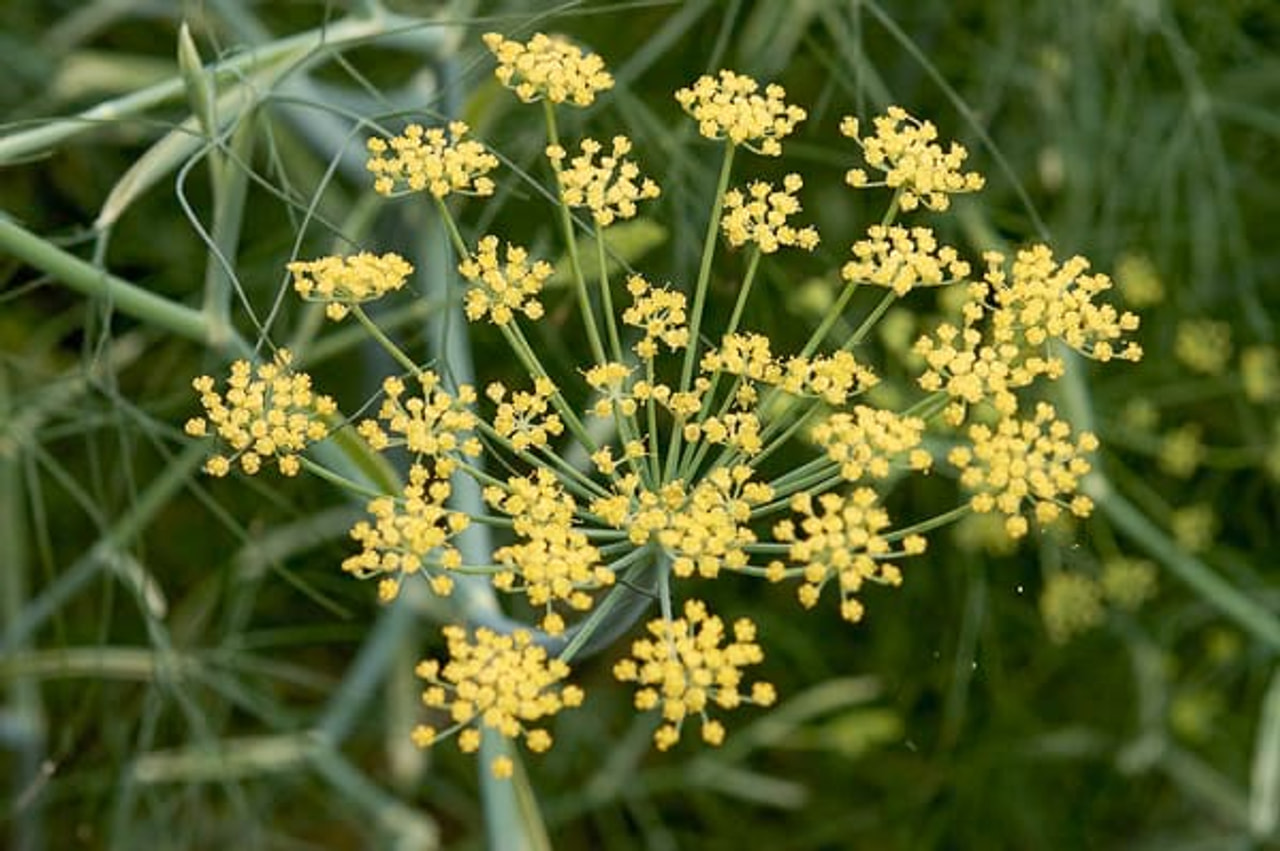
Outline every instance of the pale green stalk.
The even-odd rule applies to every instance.
[[[614,360],[619,363],[623,362],[623,354],[612,302],[611,288],[609,278],[603,225],[596,223],[596,234],[597,259],[599,271],[599,280],[603,311],[606,318],[606,325],[610,344]]]
[[[207,72],[215,84],[233,84],[262,68],[277,66],[283,71],[290,69],[307,56],[325,51],[334,51],[366,42],[373,38],[401,33],[410,34],[421,44],[436,48],[446,43],[448,32],[446,28],[423,28],[419,19],[384,12],[373,18],[348,17],[296,35],[265,43],[210,66]],[[0,139],[0,165],[8,165],[28,157],[37,156],[79,136],[97,129],[102,125],[137,117],[151,110],[182,98],[186,90],[186,81],[176,74],[169,80],[97,105],[72,117],[51,120],[37,127],[13,133]]]
[[[5,216],[0,215],[0,248],[28,264],[50,275],[74,290],[88,296],[102,299],[114,309],[126,315],[200,344],[239,355],[248,355],[250,346],[231,329],[215,329],[204,313],[155,294],[91,264],[21,227]]]
[[[753,246],[744,278],[724,336],[730,336],[736,332],[750,294],[761,256],[761,252],[758,246]],[[679,468],[678,476],[687,480],[702,462],[709,449],[709,445],[704,442],[695,452],[692,444],[687,450]],[[705,423],[714,403],[714,398],[722,373],[718,370],[711,376],[709,388],[703,398],[697,420],[699,424]],[[723,416],[727,411],[742,380],[740,375],[719,409],[718,416]]]
[[[421,377],[422,370],[400,347],[385,334],[382,330],[366,313],[359,304],[352,304],[349,311],[357,320],[372,339],[409,373],[417,377]]]
[[[595,363],[602,364],[606,359],[588,289],[578,252],[571,211],[565,202],[561,184],[559,163],[553,159],[551,163],[555,174],[558,210],[572,272],[580,310]],[[544,99],[542,103],[549,145],[559,146],[559,142],[554,107],[549,100]],[[602,258],[602,275],[608,274]]]
[[[704,242],[698,278],[695,284],[694,297],[689,315],[689,339],[682,366],[679,389],[682,393],[690,390],[700,342],[701,319],[710,282],[711,270],[717,244],[724,201],[730,179],[736,146],[731,143],[726,143],[723,159]],[[664,480],[671,480],[680,461],[683,438],[681,427],[672,429],[664,473]]]

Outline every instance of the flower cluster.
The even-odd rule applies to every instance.
[[[852,283],[868,283],[889,288],[899,296],[904,296],[916,286],[939,285],[967,277],[970,272],[969,264],[960,260],[955,249],[949,246],[939,246],[931,229],[924,227],[911,228],[876,225],[868,229],[867,238],[856,242],[852,249],[854,258],[842,268],[841,277]]]
[[[365,251],[349,257],[327,256],[311,261],[294,261],[287,266],[293,277],[294,290],[304,299],[326,303],[326,316],[335,321],[343,319],[350,310],[350,305],[378,299],[385,294],[401,289],[414,268],[395,252],[379,256]]]
[[[664,722],[653,735],[656,746],[665,751],[678,742],[684,720],[695,715],[700,719],[702,740],[712,745],[720,745],[726,736],[723,725],[707,715],[712,705],[730,711],[745,702],[768,707],[777,699],[773,685],[763,681],[754,682],[747,693],[743,693],[743,668],[763,662],[763,652],[756,642],[756,627],[749,619],[740,618],[732,626],[732,640],[728,644],[724,623],[718,616],[710,615],[702,602],[688,599],[684,606],[684,617],[653,620],[646,626],[651,638],[637,640],[632,645],[630,658],[618,662],[613,669],[616,679],[640,685],[635,697],[635,707],[641,711],[660,708]]]
[[[1135,361],[1141,358],[1141,346],[1120,339],[1139,326],[1138,316],[1094,300],[1112,286],[1106,275],[1087,275],[1088,262],[1076,256],[1059,265],[1046,245],[1038,245],[1019,251],[1008,274],[1005,268],[1006,257],[998,252],[987,252],[984,278],[968,285],[968,300],[964,305],[962,327],[944,323],[917,342],[915,349],[928,365],[919,378],[920,387],[929,391],[943,390],[958,402],[948,411],[948,419],[957,425],[963,418],[964,406],[990,400],[1002,415],[1012,415],[1018,406],[1013,391],[1031,384],[1040,376],[1056,380],[1066,369],[1062,357],[1050,344],[1054,341],[1102,362],[1116,358]]]
[[[553,602],[562,601],[575,611],[589,610],[593,601],[587,592],[614,584],[614,571],[602,564],[599,550],[590,544],[584,533],[573,525],[576,503],[549,470],[541,467],[533,477],[510,477],[505,486],[493,485],[485,489],[484,498],[491,507],[513,518],[513,531],[520,541],[494,551],[494,561],[505,569],[494,577],[494,586],[503,591],[523,590],[531,604],[546,610],[541,626],[548,634],[557,635],[564,631],[564,619],[552,609]]]
[[[448,127],[448,135],[439,128],[426,129],[416,124],[410,124],[401,135],[386,140],[376,137],[368,139],[367,148],[371,155],[366,168],[375,176],[374,189],[380,194],[389,196],[403,190],[414,192],[426,191],[436,198],[443,198],[452,193],[480,196],[492,195],[494,188],[493,181],[484,175],[498,166],[498,159],[479,142],[463,139],[469,129],[463,122],[451,122]]]
[[[629,158],[630,140],[560,142],[556,104],[586,105],[614,83],[598,57],[543,34],[523,43],[488,34],[500,81],[525,102],[540,101],[547,130],[542,194],[554,201],[566,257],[563,281],[574,297],[555,303],[554,322],[525,333],[549,311],[542,299],[554,267],[493,234],[474,239],[446,196],[492,194],[496,159],[458,123],[370,141],[368,168],[381,195],[426,193],[454,246],[466,318],[492,323],[529,384],[489,382],[482,401],[472,385],[448,382],[371,325],[358,303],[401,288],[412,269],[397,254],[330,257],[290,264],[296,290],[338,319],[350,311],[406,372],[384,380],[375,416],[359,422],[352,451],[389,452],[408,475],[365,499],[368,515],[350,529],[359,550],[341,564],[348,574],[375,579],[384,602],[417,576],[462,621],[504,622],[494,591],[532,607],[539,630],[445,628],[450,661],[420,664],[426,707],[448,711],[449,727],[417,727],[413,739],[422,747],[455,733],[462,751],[478,750],[483,730],[546,751],[552,737],[537,724],[583,700],[567,665],[639,621],[649,598],[660,613],[614,670],[618,679],[636,684],[636,708],[660,712],[657,748],[674,746],[686,719],[699,718],[703,740],[719,745],[726,729],[712,711],[775,701],[772,685],[744,682],[744,669],[764,661],[750,619],[727,624],[687,592],[696,581],[793,580],[805,609],[837,594],[843,620],[861,621],[867,584],[899,585],[905,558],[926,552],[925,531],[972,513],[1013,540],[1066,511],[1083,518],[1093,505],[1078,489],[1096,438],[1073,432],[1047,404],[1024,420],[1016,391],[1064,371],[1065,346],[1100,361],[1140,356],[1126,337],[1138,320],[1097,300],[1112,284],[1078,257],[1059,264],[1044,245],[1023,249],[1010,261],[990,253],[981,278],[928,228],[896,223],[913,208],[946,209],[949,195],[979,189],[982,177],[962,170],[964,149],[940,144],[934,127],[893,108],[864,140],[852,118],[843,127],[885,179],[876,185],[855,169],[849,183],[897,189],[885,215],[855,246],[820,324],[792,354],[751,328],[753,283],[782,247],[816,248],[818,229],[797,223],[801,177],[733,182],[737,147],[774,157],[805,115],[779,88],[724,70],[676,93],[676,100],[725,154],[698,270],[689,287],[656,286],[609,254],[603,229],[631,217],[661,190]],[[207,376],[195,382],[208,415],[187,424],[192,435],[215,429],[235,454],[210,458],[206,469],[223,476],[236,460],[249,473],[270,456],[291,476],[308,444],[326,436],[335,403],[315,393],[282,350],[272,365],[235,364],[225,397]],[[961,317],[919,338],[915,319],[901,306],[889,351],[907,360],[925,394],[899,413],[870,391],[879,381],[860,348],[877,320],[916,288],[955,283]],[[947,513],[895,524],[883,504],[890,479],[933,468],[927,433],[940,417],[956,428],[948,460],[958,471],[966,503]],[[713,268],[722,237],[732,248],[752,244],[731,314],[721,323],[708,299],[726,279]],[[572,208],[590,210],[598,255],[589,275],[579,253]],[[860,323],[849,322],[863,283],[886,289]],[[458,537],[480,523],[497,539],[474,556]],[[1124,585],[1138,598],[1142,579],[1131,571],[1098,584],[1099,599]],[[554,346],[552,359],[538,342],[577,339],[583,332],[590,357],[575,361],[568,346]],[[614,311],[620,264],[630,302]],[[489,768],[501,778],[514,772],[513,760],[500,756]],[[481,502],[463,513],[461,495],[474,485]],[[1188,442],[1181,439],[1178,472],[1188,472]],[[980,424],[965,423],[975,405],[983,405]]]
[[[1081,478],[1092,468],[1084,455],[1097,449],[1098,441],[1090,432],[1081,433],[1072,442],[1070,425],[1057,419],[1055,408],[1047,403],[1039,403],[1033,419],[1024,421],[1012,417],[1001,419],[995,428],[980,424],[970,426],[968,435],[971,445],[952,448],[947,460],[961,470],[960,484],[975,494],[969,502],[973,510],[982,513],[997,511],[1005,516],[1006,531],[1013,538],[1023,537],[1028,529],[1028,522],[1022,514],[1026,502],[1031,501],[1036,519],[1044,524],[1059,518],[1063,507],[1079,518],[1091,514],[1093,503],[1086,495],[1075,495],[1068,504],[1062,501],[1075,493]]]
[[[484,35],[482,40],[498,61],[497,79],[526,103],[544,99],[554,104],[568,103],[582,107],[592,104],[597,93],[611,89],[614,83],[599,55],[588,53],[560,38],[537,34],[526,44],[504,38],[500,34],[491,32]]]
[[[434,462],[433,474],[444,479],[455,470],[455,453],[475,458],[481,451],[481,444],[473,433],[477,425],[477,417],[472,407],[476,397],[474,389],[468,385],[461,386],[452,394],[442,387],[439,375],[431,371],[424,371],[415,376],[423,395],[402,399],[407,388],[400,378],[389,377],[383,381],[384,398],[379,410],[377,420],[365,419],[358,427],[359,433],[377,452],[401,446],[413,455],[415,464],[422,465],[428,459]]]
[[[748,185],[745,194],[740,190],[731,190],[726,194],[724,204],[725,213],[721,225],[727,239],[732,246],[737,247],[749,242],[754,243],[763,254],[775,253],[781,246],[795,246],[811,252],[820,240],[816,229],[808,226],[797,229],[787,223],[788,218],[802,209],[796,195],[804,183],[798,174],[789,174],[784,179],[783,187],[780,191],[766,181],[755,181]]]
[[[688,345],[689,333],[687,326],[686,301],[684,294],[665,287],[655,288],[641,276],[633,275],[628,278],[627,288],[632,298],[632,305],[623,312],[623,323],[643,330],[644,336],[633,346],[638,356],[651,361],[658,354],[660,342],[673,352]]]
[[[345,559],[342,565],[344,571],[362,579],[381,575],[377,595],[384,602],[397,598],[405,577],[421,574],[428,578],[431,590],[438,596],[449,596],[455,584],[448,572],[462,566],[461,554],[449,541],[470,524],[470,518],[466,514],[450,510],[445,506],[452,489],[446,480],[433,479],[427,467],[414,465],[400,499],[376,497],[367,504],[367,511],[374,521],[361,520],[351,530],[351,537],[362,546],[361,552]]]
[[[867,477],[883,479],[890,475],[893,459],[905,456],[907,468],[919,471],[928,470],[932,464],[932,456],[921,447],[926,422],[919,418],[900,415],[892,411],[857,405],[851,411],[834,413],[814,427],[811,434],[812,440],[826,451],[827,457],[837,465],[841,476],[852,483]]]
[[[746,548],[758,539],[748,524],[753,507],[763,504],[772,497],[772,490],[764,483],[750,481],[754,471],[749,465],[740,464],[731,468],[717,467],[691,488],[678,479],[654,491],[644,489],[635,475],[622,476],[614,486],[616,493],[592,501],[591,511],[611,527],[625,531],[632,544],[640,547],[654,541],[670,556],[673,575],[684,578],[696,574],[705,578],[715,578],[722,569],[737,570],[747,566],[749,559]]]
[[[413,743],[425,748],[448,735],[457,733],[459,749],[470,754],[479,749],[483,730],[514,740],[523,736],[526,747],[537,754],[548,750],[554,741],[546,728],[531,726],[557,715],[562,709],[580,706],[584,695],[578,686],[562,684],[570,672],[565,663],[549,658],[545,649],[534,644],[530,632],[521,630],[505,636],[479,627],[472,638],[462,626],[446,626],[443,631],[450,658],[442,667],[435,659],[419,662],[415,673],[429,684],[421,695],[424,706],[447,711],[453,724],[443,732],[426,725],[418,725],[412,732]],[[490,769],[497,778],[509,778],[515,766],[509,757],[499,756],[491,764]]]
[[[953,142],[945,152],[937,142],[938,132],[932,122],[918,120],[899,107],[891,106],[886,114],[873,120],[874,134],[860,139],[860,122],[854,117],[845,117],[840,126],[841,134],[853,139],[861,148],[867,165],[885,175],[882,183],[871,183],[863,169],[851,169],[845,178],[852,187],[883,185],[899,190],[898,204],[907,212],[921,205],[939,211],[946,210],[950,202],[949,195],[977,191],[983,187],[985,181],[979,173],[961,171],[967,152],[961,144]]]
[[[1176,330],[1174,353],[1178,361],[1193,371],[1206,375],[1222,375],[1230,363],[1232,356],[1231,327],[1227,322],[1203,319],[1180,322]]]
[[[777,84],[766,86],[763,94],[758,93],[759,85],[753,78],[722,69],[717,77],[703,75],[690,87],[678,90],[674,96],[684,110],[698,122],[700,134],[709,139],[727,138],[733,145],[740,145],[766,156],[779,156],[781,152],[780,140],[791,134],[797,124],[806,118],[803,108],[785,103],[785,90]]]
[[[310,444],[324,439],[330,431],[324,419],[336,413],[336,405],[330,397],[313,393],[310,375],[290,370],[291,354],[287,349],[279,349],[271,362],[252,367],[248,361],[238,360],[232,364],[225,394],[217,392],[213,378],[206,375],[195,378],[192,385],[199,395],[206,416],[189,419],[185,425],[185,433],[196,438],[208,435],[210,428],[231,449],[231,457],[216,453],[206,460],[204,468],[211,476],[227,476],[236,460],[244,473],[252,475],[260,470],[263,459],[274,457],[282,474],[292,476],[299,472],[301,464],[298,454]]]
[[[480,240],[476,253],[462,261],[458,268],[463,277],[474,284],[466,293],[465,311],[469,320],[476,321],[487,316],[496,326],[508,325],[517,310],[532,320],[543,316],[543,306],[537,297],[546,281],[554,271],[551,265],[544,261],[530,262],[525,248],[508,244],[505,253],[505,265],[499,258],[497,237],[487,236]]]
[[[637,213],[637,201],[659,197],[659,187],[650,178],[641,178],[638,166],[624,156],[631,151],[631,143],[626,137],[618,136],[612,140],[612,152],[596,161],[596,157],[602,150],[600,143],[592,139],[585,139],[580,144],[581,153],[571,159],[567,167],[563,163],[567,155],[560,145],[549,145],[546,154],[555,167],[563,202],[570,207],[587,207],[599,227],[609,227],[615,220],[632,218]]]
[[[549,410],[551,397],[557,390],[549,378],[540,377],[535,380],[533,391],[517,391],[508,397],[506,388],[500,382],[493,382],[486,389],[486,394],[497,406],[492,422],[493,429],[502,438],[509,441],[518,453],[532,448],[543,449],[547,447],[551,439],[563,433],[564,427],[561,419],[557,414]]]
[[[901,570],[883,560],[893,555],[916,555],[925,552],[926,540],[920,535],[907,535],[901,551],[893,552],[884,534],[891,524],[887,512],[879,506],[877,493],[869,487],[862,487],[847,495],[827,492],[816,499],[820,510],[815,511],[813,498],[807,493],[796,494],[790,506],[800,516],[799,531],[792,520],[781,521],[774,528],[774,538],[789,543],[788,559],[799,566],[803,582],[798,591],[799,600],[807,609],[816,605],[822,590],[830,580],[836,579],[841,597],[841,615],[846,621],[857,622],[863,618],[864,606],[855,596],[866,581],[896,586],[902,583]],[[782,561],[773,561],[768,568],[769,579],[779,582],[789,575]]]

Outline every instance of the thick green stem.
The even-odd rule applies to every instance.
[[[201,311],[169,300],[113,275],[66,251],[0,215],[0,248],[84,295],[102,299],[122,313],[187,339],[237,355],[246,355],[251,348],[230,328],[216,329]]]

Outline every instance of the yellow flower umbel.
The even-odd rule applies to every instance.
[[[631,149],[631,143],[626,137],[618,136],[612,140],[612,153],[596,159],[602,148],[599,142],[587,138],[580,143],[581,154],[570,160],[567,168],[563,163],[567,155],[564,149],[557,145],[548,146],[547,155],[555,167],[564,203],[570,207],[584,207],[590,210],[595,221],[601,227],[609,227],[615,220],[632,218],[637,213],[637,202],[658,197],[660,193],[658,186],[648,178],[641,178],[638,165],[624,158]]]
[[[385,294],[401,289],[414,268],[395,252],[379,256],[365,251],[349,257],[327,256],[311,261],[294,261],[287,266],[293,277],[294,288],[304,300],[326,303],[326,316],[335,321],[343,319],[350,310],[350,305],[378,299]]]
[[[483,41],[499,63],[495,73],[499,81],[526,103],[544,99],[555,104],[567,103],[581,107],[592,105],[598,93],[613,88],[614,81],[598,55],[585,52],[563,39],[538,33],[526,44],[506,39],[498,33],[491,32],[483,35]]]
[[[780,560],[769,564],[768,577],[777,582],[797,573],[804,579],[798,591],[799,602],[808,609],[816,605],[822,590],[831,579],[837,580],[841,601],[840,614],[846,621],[857,622],[863,618],[864,608],[856,596],[866,581],[897,587],[902,581],[901,570],[885,560],[896,555],[918,555],[926,550],[926,541],[921,535],[907,535],[900,550],[894,552],[884,534],[891,524],[887,512],[878,505],[878,495],[870,487],[861,487],[848,496],[828,492],[817,498],[820,511],[815,511],[813,498],[805,492],[792,497],[791,507],[800,517],[799,532],[791,520],[782,521],[774,529],[775,540],[790,543],[788,559],[800,567],[788,570]]]
[[[885,115],[873,120],[874,135],[859,138],[860,124],[856,118],[846,117],[840,125],[841,133],[858,143],[869,166],[885,175],[882,182],[870,182],[863,169],[851,169],[845,177],[850,186],[859,187],[882,185],[899,190],[898,202],[902,210],[910,211],[922,204],[929,209],[941,211],[949,207],[951,194],[973,192],[983,188],[984,180],[979,173],[961,171],[967,152],[963,145],[953,142],[945,152],[937,142],[938,132],[932,122],[918,120],[899,107],[891,106]]]
[[[816,229],[808,226],[796,229],[787,223],[788,218],[802,209],[796,195],[804,184],[799,174],[790,174],[785,177],[782,190],[776,190],[769,182],[755,181],[748,185],[745,194],[740,190],[732,190],[725,195],[725,211],[722,228],[730,245],[737,247],[749,242],[755,244],[765,254],[776,252],[780,246],[795,246],[811,252],[820,241]]]
[[[452,193],[480,196],[492,195],[494,188],[493,181],[484,175],[498,166],[498,159],[480,143],[473,140],[463,140],[469,129],[462,121],[448,124],[448,134],[438,128],[425,129],[417,124],[408,125],[402,135],[386,140],[374,137],[368,140],[367,146],[370,156],[366,168],[375,176],[374,187],[379,194],[390,196],[399,192],[427,192],[439,200]]]
[[[1059,518],[1063,507],[1079,518],[1091,514],[1093,504],[1089,497],[1075,493],[1081,478],[1092,468],[1084,455],[1097,449],[1098,441],[1090,432],[1081,433],[1072,443],[1070,425],[1057,419],[1055,409],[1047,403],[1039,403],[1033,420],[1002,419],[994,429],[982,424],[971,426],[967,433],[972,445],[955,447],[948,455],[948,461],[961,470],[960,485],[975,493],[969,503],[979,513],[997,511],[1006,517],[1006,530],[1014,539],[1026,534],[1029,525],[1022,513],[1025,503],[1031,502],[1038,522],[1047,523]]]
[[[1122,338],[1138,328],[1139,317],[1096,300],[1113,285],[1105,274],[1085,274],[1089,262],[1077,255],[1059,266],[1047,245],[1038,245],[1019,251],[1007,272],[1005,256],[995,251],[985,254],[987,268],[982,281],[970,283],[960,328],[946,322],[917,342],[915,349],[928,366],[918,379],[921,387],[929,391],[943,390],[957,402],[948,411],[948,420],[957,425],[963,418],[965,406],[989,400],[1003,416],[1011,416],[1018,406],[1013,391],[1028,386],[1041,376],[1051,380],[1060,377],[1066,367],[1054,341],[1102,363],[1115,359],[1137,361],[1143,354],[1139,344]]]
[[[564,633],[564,619],[552,606],[561,601],[576,611],[587,611],[594,603],[588,592],[614,584],[614,571],[603,564],[600,552],[574,524],[576,502],[549,469],[541,468],[534,477],[510,477],[505,485],[490,485],[483,495],[489,505],[511,517],[517,542],[499,549],[494,554],[494,561],[504,569],[493,577],[494,587],[504,591],[524,591],[531,605],[545,610],[541,626],[550,635]]]
[[[900,466],[919,471],[928,470],[932,464],[932,456],[920,447],[926,426],[923,419],[899,415],[892,411],[858,405],[850,412],[835,413],[814,427],[811,436],[814,442],[826,450],[828,458],[839,466],[840,476],[853,483],[867,477],[881,479],[889,478],[895,458],[903,458]]]
[[[330,431],[324,419],[336,413],[336,405],[330,397],[313,393],[310,375],[290,371],[291,354],[286,348],[276,352],[272,362],[253,368],[248,361],[238,360],[232,364],[225,394],[217,392],[213,378],[207,375],[196,378],[193,385],[205,410],[205,416],[192,418],[185,425],[186,434],[196,437],[206,436],[210,428],[231,449],[231,455],[214,454],[206,462],[204,470],[212,476],[226,476],[237,460],[242,471],[251,475],[258,472],[264,459],[274,457],[282,474],[293,477],[301,468],[299,454],[310,444],[324,439]]]
[[[543,306],[537,297],[545,281],[553,272],[552,266],[544,261],[529,262],[527,250],[509,243],[505,251],[505,264],[499,259],[498,240],[495,236],[487,236],[480,240],[476,253],[462,261],[458,268],[463,277],[474,285],[467,290],[465,308],[468,319],[474,321],[487,317],[496,325],[503,326],[510,322],[517,311],[532,319],[540,318],[543,314]]]
[[[678,90],[674,96],[684,110],[697,121],[701,135],[710,139],[727,138],[734,146],[742,146],[766,156],[779,156],[781,152],[780,140],[791,134],[797,124],[806,118],[803,108],[785,103],[785,89],[775,84],[766,86],[763,94],[758,93],[759,84],[751,77],[722,69],[717,77],[703,75],[691,87]]]
[[[856,242],[852,249],[854,259],[842,268],[841,276],[850,283],[868,283],[888,288],[899,296],[904,296],[917,286],[935,286],[953,282],[970,275],[969,264],[959,259],[956,250],[949,246],[939,246],[931,229],[924,227],[911,228],[876,225],[868,229],[867,238]]]
[[[647,628],[652,638],[636,640],[632,646],[631,657],[615,664],[614,674],[620,681],[638,683],[635,705],[640,712],[660,708],[664,722],[653,735],[658,750],[666,750],[678,742],[684,720],[696,715],[701,721],[701,736],[708,744],[720,746],[725,736],[724,724],[709,717],[708,710],[713,706],[730,711],[745,702],[763,706],[771,706],[777,698],[773,685],[758,680],[744,693],[743,668],[763,662],[763,652],[756,642],[756,627],[749,619],[741,618],[733,624],[732,639],[728,644],[724,623],[718,616],[709,614],[704,603],[689,599],[684,606],[684,618],[651,620]]]
[[[468,385],[463,385],[452,394],[444,390],[436,373],[424,370],[415,378],[422,391],[420,396],[404,397],[407,388],[401,378],[389,377],[383,383],[384,400],[378,412],[378,420],[366,419],[358,427],[359,434],[377,451],[401,446],[413,455],[415,464],[422,464],[429,459],[435,463],[432,472],[436,477],[445,478],[453,472],[458,456],[477,457],[481,451],[480,443],[473,433],[477,426],[477,416],[474,411],[475,391]]]
[[[433,479],[427,468],[415,464],[410,471],[409,481],[400,498],[378,497],[368,503],[367,510],[374,522],[360,521],[351,529],[351,537],[361,545],[363,551],[344,560],[342,569],[360,579],[383,575],[378,587],[379,600],[388,602],[396,598],[406,577],[420,574],[427,577],[432,592],[439,596],[449,596],[454,584],[449,572],[462,566],[461,554],[449,541],[470,524],[468,515],[448,509],[445,504],[452,491],[447,480]]]
[[[417,665],[416,674],[430,684],[421,695],[425,707],[448,711],[452,724],[442,732],[428,725],[418,725],[412,732],[413,742],[423,749],[448,736],[457,733],[459,750],[472,754],[480,748],[482,731],[515,740],[522,737],[528,750],[541,754],[552,746],[552,736],[546,729],[532,725],[545,721],[564,709],[580,706],[584,694],[578,686],[562,684],[571,671],[565,663],[549,658],[545,649],[534,644],[530,633],[521,629],[510,635],[500,635],[486,628],[477,629],[473,637],[461,626],[448,626],[442,631],[448,643],[449,660],[443,667],[436,660],[425,660]],[[514,765],[510,758],[502,756],[491,762],[491,772],[500,779],[512,776]]]
[[[464,752],[479,749],[483,729],[545,751],[552,739],[535,725],[583,696],[565,681],[569,662],[594,651],[639,620],[649,599],[659,613],[614,673],[637,687],[636,707],[663,715],[654,740],[663,751],[678,742],[684,720],[697,716],[704,741],[719,745],[725,733],[713,710],[774,703],[772,685],[744,683],[744,669],[764,660],[751,620],[727,625],[691,596],[689,586],[751,578],[797,581],[800,603],[811,608],[834,585],[845,621],[862,619],[865,584],[898,585],[906,558],[926,551],[923,533],[977,511],[1016,537],[1029,531],[1024,512],[1046,523],[1066,509],[1083,517],[1092,504],[1076,492],[1095,438],[1073,435],[1047,404],[1023,421],[1017,391],[1065,370],[1063,345],[1102,362],[1140,354],[1124,337],[1138,320],[1095,300],[1111,283],[1076,257],[1059,265],[1043,245],[1021,251],[1010,265],[990,254],[983,277],[953,291],[967,297],[958,323],[943,325],[915,346],[921,396],[900,412],[868,392],[879,381],[863,354],[878,319],[917,289],[969,278],[970,268],[928,228],[896,225],[898,215],[919,205],[944,210],[950,194],[978,189],[982,178],[962,171],[964,149],[938,145],[934,127],[894,108],[859,145],[895,195],[842,271],[847,282],[824,306],[819,324],[790,352],[749,326],[756,273],[784,280],[792,270],[776,256],[784,246],[813,250],[818,229],[797,223],[801,178],[734,181],[738,148],[776,157],[805,114],[779,88],[724,70],[675,93],[704,136],[720,141],[720,165],[696,268],[680,269],[679,285],[657,286],[627,267],[625,306],[615,311],[620,265],[605,232],[660,192],[632,161],[626,136],[561,144],[558,105],[586,106],[614,83],[599,58],[542,34],[523,44],[489,34],[499,80],[542,114],[547,160],[526,196],[553,200],[552,223],[573,297],[557,302],[553,327],[537,327],[552,266],[494,234],[474,241],[450,195],[490,195],[497,159],[457,124],[369,142],[375,191],[432,207],[457,256],[466,318],[494,324],[511,357],[491,357],[511,386],[490,382],[485,397],[428,369],[374,325],[358,303],[397,288],[409,268],[392,255],[327,258],[291,266],[300,294],[330,302],[332,316],[350,312],[404,372],[385,381],[377,415],[355,429],[370,451],[391,453],[386,474],[409,460],[407,480],[365,496],[370,516],[351,530],[361,550],[343,562],[348,573],[375,578],[384,601],[417,576],[442,600],[453,617],[507,631],[447,626],[450,663],[423,662],[426,706],[449,711],[452,726],[415,730],[420,746],[455,733]],[[219,428],[251,472],[270,454],[290,473],[303,446],[327,433],[318,419],[334,408],[279,365],[255,375],[238,365],[225,402],[206,377],[197,383],[210,414],[190,429]],[[994,406],[997,421],[961,430],[951,457],[967,501],[936,516],[893,522],[882,504],[890,482],[933,467],[926,431],[941,417],[958,427],[975,404]],[[531,606],[540,633],[508,622],[497,591]],[[715,268],[722,242],[745,248],[741,271]],[[866,312],[851,300],[865,283],[885,289]],[[480,523],[495,534],[493,545],[473,554],[469,546]],[[729,286],[736,292],[732,308],[719,312],[708,301]],[[898,355],[918,332],[910,320],[896,332]],[[350,485],[339,472],[308,464],[319,476]],[[509,777],[515,764],[501,756],[490,770]],[[210,472],[225,473],[231,461],[215,457]]]

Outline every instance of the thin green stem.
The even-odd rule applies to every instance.
[[[560,652],[557,658],[566,663],[571,662],[603,624],[609,623],[611,613],[626,593],[635,593],[628,588],[620,585],[609,591],[594,607],[591,614],[576,631],[572,638]],[[617,573],[651,554],[647,546],[633,549],[610,566]]]
[[[869,315],[863,321],[845,343],[841,346],[841,350],[849,350],[862,342],[878,320],[898,298],[896,292],[889,290]]]
[[[710,217],[708,223],[689,321],[690,336],[681,371],[680,389],[683,393],[689,390],[698,353],[701,322],[710,281],[712,264],[718,239],[722,209],[731,173],[736,146],[730,143],[726,145]]]
[[[374,499],[386,496],[385,492],[370,487],[340,474],[304,456],[299,456],[302,467],[315,476],[352,493],[370,499]]]
[[[371,320],[359,304],[353,304],[349,307],[351,313],[375,341],[395,360],[411,374],[417,377],[421,376],[422,372],[419,366]]]
[[[565,240],[580,310],[594,359],[597,364],[605,364],[606,358],[584,274],[579,256],[571,211],[565,202],[561,183],[559,162],[553,158],[551,162],[555,177],[559,217]],[[559,146],[559,141],[554,109],[550,101],[543,99],[543,107],[549,145]]]
[[[623,362],[622,349],[616,319],[613,308],[608,269],[603,227],[597,223],[596,230],[596,236],[597,258],[599,270],[599,282],[603,309],[606,319],[606,326],[614,361]]]

